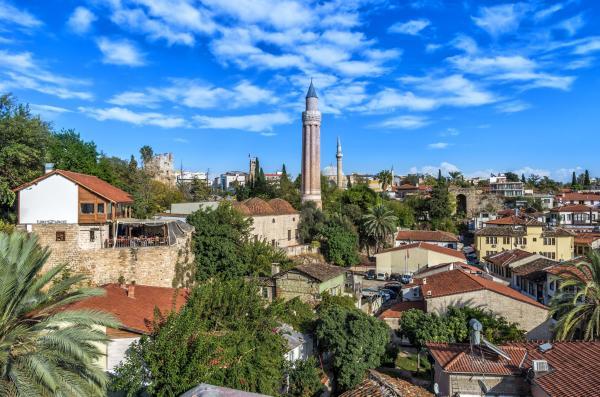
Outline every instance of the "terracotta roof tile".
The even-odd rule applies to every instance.
[[[95,176],[63,170],[54,170],[14,189],[14,191],[18,191],[33,185],[53,175],[60,175],[85,188],[115,203],[129,203],[133,202],[133,198],[127,193]]]
[[[539,258],[519,266],[512,268],[512,273],[516,275],[527,277],[531,278],[532,277],[542,276],[543,270],[548,267],[556,264],[559,262],[546,258]]]
[[[397,319],[401,318],[403,313],[411,309],[418,309],[424,311],[425,307],[424,301],[406,301],[395,304],[384,311],[378,316],[380,319],[393,318],[397,318]]]
[[[516,261],[535,255],[536,254],[519,249],[514,249],[512,250],[506,250],[483,258],[486,260],[486,261],[495,265],[505,267]]]
[[[536,220],[532,218],[513,215],[504,217],[489,221],[484,223],[487,225],[510,225],[531,226],[544,226],[545,224]]]
[[[385,397],[389,396],[414,397],[433,397],[434,395],[425,389],[398,378],[394,378],[374,370],[370,370],[367,378],[353,389],[342,393],[339,397]]]
[[[512,226],[488,226],[483,228],[476,231],[475,234],[477,236],[525,236],[527,232],[523,229],[517,229]]]
[[[547,309],[547,307],[536,301],[503,284],[457,269],[450,271],[434,274],[425,278],[426,282],[422,279],[419,280],[415,279],[415,283],[420,283],[423,297],[426,299],[459,294],[476,291],[486,290],[541,308]]]
[[[295,270],[306,274],[313,278],[314,278],[321,282],[324,282],[345,273],[347,269],[342,267],[330,265],[325,263],[309,263],[297,265],[288,271],[293,271]],[[281,275],[288,272],[285,272],[281,273]]]
[[[273,199],[268,202],[258,197],[254,197],[241,202],[234,202],[233,206],[244,215],[251,216],[285,215],[298,214],[299,212],[293,208],[289,202],[279,198]]]
[[[423,241],[455,242],[459,241],[456,235],[452,233],[444,231],[438,231],[416,230],[400,230],[396,236],[396,240]]]
[[[599,210],[586,205],[580,204],[569,204],[559,207],[558,207],[551,209],[551,212],[570,212],[585,213],[597,211]]]
[[[174,309],[178,310],[183,306],[187,298],[188,293],[186,289],[179,289],[149,286],[143,285],[135,285],[134,298],[128,297],[126,289],[117,284],[108,284],[100,287],[106,291],[105,296],[96,297],[92,297],[68,306],[68,309],[91,309],[104,311],[115,315],[126,329],[141,333],[149,333],[151,323],[154,318],[154,309],[158,308],[163,315]]]
[[[510,357],[509,361],[490,350],[484,347],[478,347],[471,350],[470,344],[458,343],[451,344],[447,343],[433,343],[431,342],[426,344],[429,351],[438,364],[447,372],[456,373],[469,373],[503,375],[520,375],[523,369],[521,365],[527,354],[527,349],[522,347],[510,346],[502,346],[501,349]]]
[[[418,242],[414,243],[406,244],[396,247],[387,249],[380,252],[380,254],[388,252],[404,250],[408,249],[417,248],[428,250],[447,255],[455,257],[466,261],[465,255],[460,251],[444,247],[441,247],[437,245],[423,242]]]
[[[557,199],[564,201],[600,201],[600,194],[588,193],[579,193],[573,192],[575,193],[564,193],[563,195],[559,195]]]
[[[268,202],[269,204],[277,214],[297,214],[299,213],[290,203],[285,200],[278,198],[274,198],[276,199],[272,199]]]

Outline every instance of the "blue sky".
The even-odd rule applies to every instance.
[[[247,168],[248,154],[259,156],[266,171],[275,171],[283,162],[294,173],[299,171],[303,97],[312,76],[323,113],[321,166],[335,163],[336,136],[342,137],[345,172],[375,172],[393,165],[397,173],[459,170],[472,176],[507,170],[568,179],[573,170],[588,169],[600,177],[599,145],[600,121],[600,1],[532,1],[517,2],[437,0],[396,1],[342,0],[327,2],[284,0],[113,0],[68,1],[0,0],[0,92],[11,92],[58,128],[74,128],[108,154],[127,157],[147,143],[157,152],[172,152],[185,169],[219,171]]]

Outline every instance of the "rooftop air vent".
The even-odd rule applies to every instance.
[[[548,372],[549,370],[549,365],[547,361],[545,360],[532,360],[532,365],[534,372]]]
[[[545,343],[540,345],[538,348],[540,352],[544,353],[550,350],[553,346],[551,343],[547,342]]]

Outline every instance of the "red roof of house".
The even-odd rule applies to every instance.
[[[600,194],[588,193],[581,193],[574,192],[570,193],[565,193],[561,195],[558,196],[559,200],[566,201],[600,201]]]
[[[299,212],[293,208],[291,204],[285,200],[277,198],[269,200],[268,202],[258,197],[254,197],[241,202],[233,202],[233,206],[239,211],[248,216],[284,215],[298,214]]]
[[[475,291],[486,290],[541,308],[547,309],[547,307],[540,303],[503,284],[481,277],[477,275],[468,273],[459,269],[438,273],[414,281],[421,285],[421,293],[425,299],[466,293]]]
[[[517,375],[521,374],[522,370],[521,364],[524,360],[527,354],[527,349],[522,347],[508,346],[502,346],[501,349],[511,358],[508,360],[489,350],[483,347],[474,349],[472,354],[470,344],[460,343],[435,343],[431,342],[426,344],[432,356],[436,361],[445,371],[455,373],[469,373],[503,375]]]
[[[588,244],[588,245],[594,242],[595,241],[600,239],[600,234],[596,233],[577,233],[575,236],[574,240],[575,244]]]
[[[400,246],[384,250],[381,253],[417,248],[433,251],[439,253],[444,254],[458,258],[466,261],[466,257],[462,252],[452,249],[444,247],[441,247],[437,245],[424,242],[418,242],[414,243],[406,244]]]
[[[418,309],[424,311],[425,307],[424,301],[406,301],[395,304],[381,313],[378,317],[381,319],[392,318],[397,319],[401,318],[403,312],[407,311],[411,309]]]
[[[423,241],[455,242],[458,242],[458,239],[456,235],[452,233],[444,231],[438,231],[416,230],[400,230],[396,236],[396,240]]]
[[[515,225],[536,226],[544,226],[545,224],[534,219],[513,215],[512,215],[485,222],[488,225]]]
[[[570,204],[559,207],[558,207],[551,209],[551,212],[570,212],[587,213],[593,211],[597,211],[597,209],[591,207],[586,205],[580,204]]]
[[[415,385],[405,380],[387,375],[370,369],[367,378],[354,388],[341,394],[340,397],[380,397],[391,396],[414,397],[433,397],[433,394],[428,391],[424,388]]]
[[[117,284],[108,284],[101,287],[107,293],[103,296],[89,298],[69,306],[68,309],[89,309],[105,311],[112,314],[117,317],[122,324],[124,329],[140,333],[149,333],[151,330],[151,324],[154,317],[154,311],[156,307],[162,314],[166,314],[174,309],[178,310],[185,304],[188,294],[187,289],[180,289],[140,285],[136,285],[133,298],[128,296],[127,289]]]
[[[494,254],[493,254],[483,258],[488,262],[498,266],[507,266],[512,263],[531,256],[536,254],[519,249],[514,249],[512,250],[507,250]]]
[[[427,343],[428,348],[432,356],[441,367],[447,372],[483,375],[502,375],[525,376],[532,365],[533,360],[546,360],[550,367],[550,371],[538,374],[530,381],[542,389],[548,396],[557,397],[586,396],[597,396],[600,389],[600,378],[598,374],[600,367],[600,341],[583,341],[551,342],[551,348],[543,353],[539,347],[543,342],[529,341],[512,343],[498,346],[510,357],[509,361],[482,347],[483,359],[479,348],[472,350],[469,344]]]
[[[14,189],[14,191],[19,191],[35,184],[53,175],[57,174],[62,176],[83,187],[88,190],[116,203],[129,203],[133,202],[133,198],[127,193],[95,176],[70,171],[62,170],[54,170]]]

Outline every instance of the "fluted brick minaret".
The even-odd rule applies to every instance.
[[[337,150],[336,154],[337,164],[337,187],[340,189],[345,189],[344,177],[343,173],[342,162],[342,157],[343,157],[340,138],[338,136],[337,143]]]
[[[303,127],[302,138],[302,165],[301,169],[302,175],[302,185],[301,190],[303,203],[309,201],[315,202],[318,208],[322,208],[321,195],[320,149],[320,135],[321,113],[318,109],[318,98],[311,79],[311,83],[306,96],[306,109],[302,114]]]

